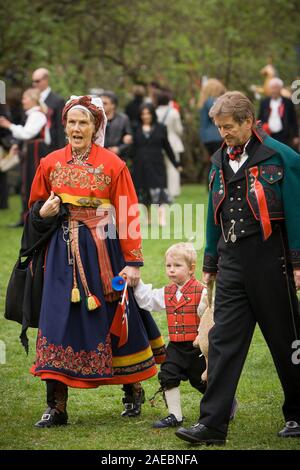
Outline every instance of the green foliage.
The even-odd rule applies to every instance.
[[[248,90],[249,84],[260,82],[259,70],[272,55],[274,63],[283,79],[290,83],[297,73],[296,48],[299,44],[299,9],[296,0],[254,0],[248,3],[241,0],[174,0],[170,2],[166,0],[82,0],[75,2],[68,0],[55,0],[47,4],[41,0],[13,0],[0,5],[0,32],[1,56],[0,76],[9,77],[12,73],[23,87],[25,79],[29,82],[32,69],[39,66],[47,66],[51,69],[55,89],[65,96],[75,92],[83,92],[90,87],[114,88],[124,97],[131,83],[138,81],[146,83],[155,78],[171,86],[182,103],[186,105],[197,89],[201,75],[215,76],[223,80],[229,88]]]
[[[127,449],[164,450],[196,450],[174,436],[174,429],[158,430],[150,428],[152,422],[167,415],[167,411],[161,398],[157,400],[155,407],[151,407],[148,400],[143,406],[141,416],[134,419],[125,419],[120,417],[122,391],[120,386],[104,386],[94,390],[69,389],[69,406],[70,426],[52,429],[36,429],[33,425],[40,417],[45,408],[45,384],[29,374],[29,369],[34,359],[34,349],[36,330],[30,331],[30,349],[28,358],[24,353],[18,339],[21,326],[3,319],[4,296],[8,278],[17,255],[21,233],[20,229],[7,229],[6,225],[17,220],[20,209],[20,202],[18,196],[10,197],[10,210],[1,211],[0,220],[0,340],[5,341],[6,347],[6,364],[0,364],[0,391],[1,395],[0,412],[0,449],[51,449],[72,449],[123,450]],[[268,350],[260,332],[256,331],[237,392],[240,407],[235,421],[231,424],[226,449],[280,449],[293,450],[300,449],[300,439],[278,439],[275,434],[283,425],[283,418],[281,413],[282,391]],[[164,270],[164,252],[172,240],[144,240],[145,264],[142,273],[145,282],[152,282],[156,288],[164,285],[166,281]],[[182,405],[186,426],[191,425],[197,421],[199,410],[199,394],[187,383],[182,383],[181,388]],[[206,204],[206,188],[197,185],[184,187],[179,203]],[[151,397],[158,388],[157,376],[144,383],[147,400]],[[167,339],[167,328],[165,314],[155,314],[155,318],[163,334]],[[202,251],[199,253],[197,274],[200,275]],[[199,220],[198,230],[204,229]]]
[[[252,96],[250,84],[262,85],[263,81],[260,70],[271,58],[282,79],[288,87],[300,72],[295,53],[300,44],[298,0],[253,0],[249,3],[242,0],[132,0],[56,0],[46,3],[41,0],[12,0],[0,4],[0,79],[7,81],[7,95],[17,84],[22,90],[31,84],[31,71],[38,67],[47,67],[51,72],[51,84],[56,91],[66,98],[73,94],[87,94],[91,88],[113,89],[120,96],[121,108],[130,98],[131,84],[138,82],[146,84],[155,80],[171,88],[180,104],[185,127],[184,182],[197,182],[204,149],[199,145],[198,132],[199,121],[196,106],[202,76],[215,77],[223,81],[228,89],[238,89]]]

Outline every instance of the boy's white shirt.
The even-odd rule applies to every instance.
[[[134,295],[139,307],[150,312],[155,311],[159,312],[166,309],[165,300],[165,287],[159,288],[152,288],[152,284],[144,284],[141,279],[134,289]],[[206,287],[202,292],[201,299],[199,304],[197,308],[197,313],[200,318],[207,306],[207,305],[204,299],[207,293]],[[182,293],[180,289],[184,287],[184,286],[178,286],[176,293],[176,297],[178,301],[181,297]]]

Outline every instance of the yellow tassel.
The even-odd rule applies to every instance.
[[[74,288],[72,289],[71,298],[71,302],[76,303],[80,302],[81,301],[80,292],[78,288]]]
[[[94,310],[100,306],[100,302],[98,298],[94,295],[91,295],[86,298],[87,307],[89,311]]]

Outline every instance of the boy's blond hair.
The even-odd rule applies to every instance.
[[[193,266],[191,265],[196,265],[197,255],[196,251],[192,243],[186,242],[181,242],[172,245],[169,247],[165,254],[165,258],[169,255],[175,258],[183,258],[189,267]]]

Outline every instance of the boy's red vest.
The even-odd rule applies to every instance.
[[[193,341],[198,333],[198,327],[200,320],[197,314],[197,308],[200,302],[203,286],[195,277],[192,277],[184,286],[181,290],[182,294],[181,298],[177,301],[176,294],[178,287],[176,284],[171,284],[165,287],[164,293],[167,316],[169,335],[170,341],[176,342]]]

